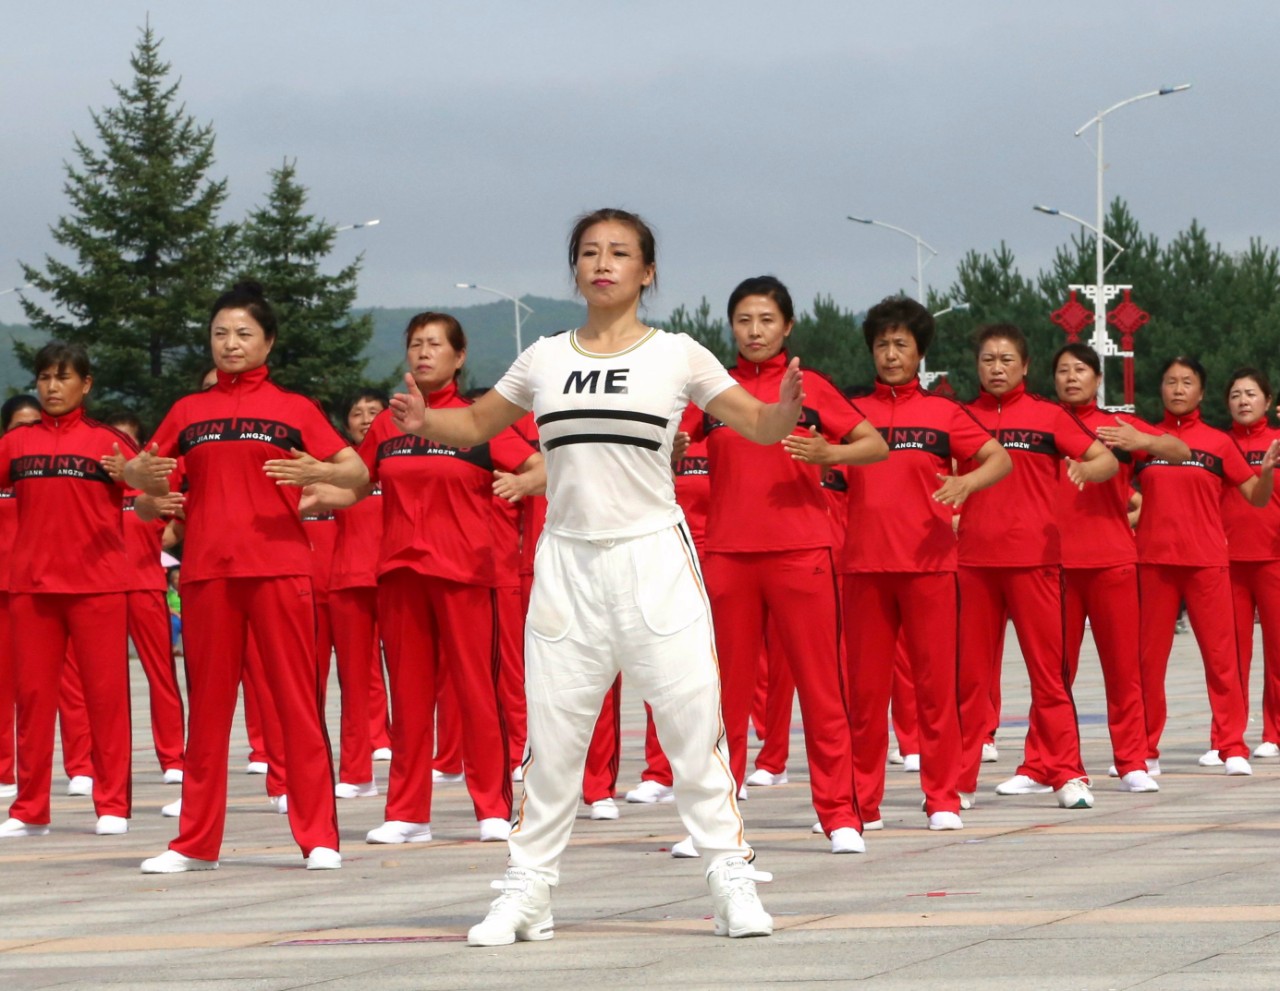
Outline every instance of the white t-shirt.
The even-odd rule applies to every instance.
[[[495,387],[501,396],[534,414],[546,463],[548,507],[545,530],[564,537],[607,539],[645,535],[679,523],[684,517],[676,502],[670,458],[673,440],[684,410],[691,401],[702,409],[735,382],[709,351],[687,336],[655,329],[626,351],[608,355],[591,353],[578,345],[575,331],[542,338],[525,350]]]

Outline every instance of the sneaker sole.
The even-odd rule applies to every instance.
[[[1070,805],[1059,806],[1064,809],[1091,809],[1093,805],[1083,800],[1078,800],[1078,801]]]
[[[772,924],[767,926],[747,927],[735,931],[730,929],[725,922],[717,918],[715,922],[715,935],[720,936],[727,936],[731,938],[738,938],[772,936],[773,932]]]
[[[548,917],[545,921],[533,924],[514,931],[508,938],[501,938],[487,939],[482,936],[474,937],[469,932],[466,945],[485,947],[511,945],[518,941],[543,941],[552,939],[554,935],[554,922],[553,917]]]

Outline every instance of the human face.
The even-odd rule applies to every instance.
[[[1061,402],[1074,406],[1079,406],[1093,401],[1097,394],[1100,378],[1087,363],[1069,353],[1065,353],[1059,358],[1055,371],[1055,385],[1058,397]]]
[[[441,323],[429,323],[416,329],[410,338],[406,351],[406,364],[420,390],[424,395],[440,390],[453,380],[465,362],[466,350],[456,350],[448,339],[446,328]]]
[[[92,375],[83,378],[67,364],[61,367],[51,365],[38,373],[36,381],[37,394],[43,409],[48,415],[56,417],[65,415],[80,407],[89,393],[92,385]]]
[[[230,308],[218,311],[211,324],[211,354],[217,370],[234,375],[261,367],[265,363],[274,343],[274,339],[268,340],[262,327],[245,308]]]
[[[781,352],[794,326],[794,321],[786,321],[782,312],[776,301],[769,295],[751,295],[742,298],[735,307],[732,316],[731,327],[740,356],[758,364],[767,361]]]
[[[903,326],[889,327],[873,340],[872,355],[878,379],[887,385],[896,386],[908,383],[916,376],[921,359],[915,336]]]
[[[603,221],[588,228],[580,241],[575,270],[577,288],[589,306],[612,308],[637,305],[643,289],[653,283],[655,266],[644,261],[638,235],[629,225],[618,221]]]
[[[1022,359],[1013,340],[1002,337],[994,337],[983,342],[977,358],[978,375],[981,388],[993,396],[1001,397],[1023,382],[1028,370],[1028,362]]]
[[[1174,416],[1182,416],[1197,409],[1203,397],[1203,389],[1198,376],[1192,368],[1176,363],[1165,372],[1161,386],[1162,400],[1166,410]]]
[[[40,412],[29,406],[24,406],[13,413],[8,423],[3,425],[6,432],[16,427],[39,422],[40,418]]]
[[[1251,377],[1240,377],[1233,382],[1228,394],[1228,408],[1233,421],[1244,426],[1251,426],[1264,417],[1271,398],[1265,394],[1256,380]]]
[[[362,442],[375,418],[385,407],[380,401],[372,399],[360,399],[352,406],[347,415],[347,433],[357,445]]]

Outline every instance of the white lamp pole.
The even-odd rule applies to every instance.
[[[367,221],[353,224],[341,225],[334,228],[334,233],[380,225],[380,219],[373,219]]]
[[[454,284],[456,288],[471,289],[490,293],[510,301],[514,304],[516,349],[517,357],[523,352],[522,340],[522,311],[531,315],[534,311],[526,304],[517,298],[506,293],[483,285],[459,282]]]

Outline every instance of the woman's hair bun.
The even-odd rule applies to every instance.
[[[265,299],[265,292],[262,285],[258,281],[249,279],[238,281],[233,287],[233,292],[256,296]]]

